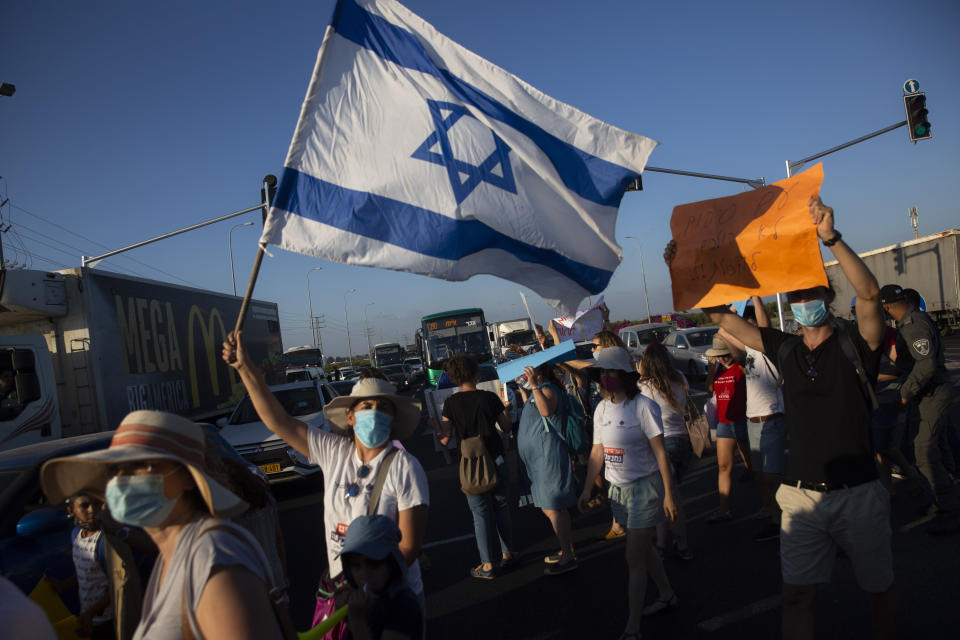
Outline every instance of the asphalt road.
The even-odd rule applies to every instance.
[[[574,535],[580,569],[554,578],[543,576],[543,556],[556,550],[556,542],[545,516],[532,507],[514,508],[513,516],[516,544],[523,557],[519,568],[490,582],[471,578],[467,572],[479,562],[470,513],[457,481],[456,466],[445,466],[442,455],[433,450],[432,435],[421,430],[407,445],[427,470],[431,492],[430,518],[424,549],[433,568],[425,572],[429,638],[618,638],[627,616],[626,586],[627,578],[623,542],[601,540],[609,525],[609,511],[574,515]],[[778,542],[754,543],[751,538],[763,523],[752,518],[760,505],[756,489],[750,484],[734,482],[731,523],[707,525],[703,520],[716,504],[716,459],[710,454],[697,462],[680,487],[688,518],[690,546],[696,558],[688,563],[668,555],[664,564],[680,601],[679,608],[643,620],[644,637],[731,639],[780,637]],[[900,636],[914,638],[953,638],[960,627],[960,608],[956,605],[960,587],[960,535],[935,538],[924,533],[925,519],[900,485],[895,483],[893,500],[894,554],[898,591],[901,597]],[[322,529],[321,483],[277,487],[292,586],[293,612],[299,629],[308,627],[313,608],[313,590],[325,564]],[[856,587],[849,561],[838,557],[832,583],[820,587],[817,603],[817,638],[869,638],[868,597]],[[960,342],[960,335],[947,340],[956,393],[951,412],[952,423],[960,429]],[[657,597],[651,583],[647,600]]]

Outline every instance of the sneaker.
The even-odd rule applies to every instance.
[[[732,516],[730,510],[723,512],[719,511],[714,511],[711,515],[707,516],[706,521],[709,524],[713,524],[723,522],[727,522],[731,520]]]
[[[544,575],[549,576],[558,575],[576,570],[578,567],[578,563],[575,558],[566,562],[560,562],[547,565],[544,570]]]
[[[761,528],[760,530],[753,538],[753,542],[762,542],[775,540],[779,538],[780,530],[780,526],[770,523]]]

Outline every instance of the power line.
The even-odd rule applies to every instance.
[[[47,219],[20,206],[11,203],[11,207],[78,237],[96,246],[109,250],[110,248],[79,233],[69,229],[57,223]],[[196,288],[203,288],[197,284],[181,277],[163,270],[152,265],[127,255],[117,256],[131,261],[170,277]],[[120,268],[130,269],[130,267],[125,267],[121,266]],[[82,250],[81,253],[87,253]]]

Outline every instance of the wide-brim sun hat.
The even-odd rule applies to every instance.
[[[632,373],[636,373],[636,369],[631,358],[629,353],[623,348],[614,346],[600,349],[594,353],[596,362],[592,366],[597,369],[616,370]]]
[[[347,420],[347,411],[359,400],[370,398],[378,398],[390,400],[395,408],[395,414],[391,423],[392,439],[403,440],[412,436],[420,420],[421,414],[421,405],[411,398],[405,397],[397,394],[395,386],[386,380],[371,377],[361,380],[354,385],[349,396],[339,396],[330,401],[323,409],[324,415],[333,426],[344,432],[350,432],[351,428]]]
[[[716,335],[713,338],[712,347],[706,350],[705,355],[709,357],[716,357],[726,355],[732,355],[732,352],[729,346],[723,339]]]
[[[180,463],[188,470],[209,513],[217,517],[228,518],[243,512],[249,507],[242,499],[222,485],[207,472],[204,460],[205,438],[202,427],[183,417],[164,412],[143,410],[129,413],[118,427],[108,448],[73,456],[52,459],[44,464],[40,473],[41,486],[50,501],[55,505],[84,490],[98,497],[104,496],[106,485],[110,479],[108,466],[147,460],[168,460]]]
[[[347,554],[357,554],[365,556],[373,560],[382,560],[391,555],[394,559],[405,581],[407,569],[407,564],[398,546],[403,534],[394,522],[385,515],[368,515],[358,517],[349,524],[344,539],[344,545],[337,557]],[[345,574],[351,582],[354,582],[346,562],[343,566]]]

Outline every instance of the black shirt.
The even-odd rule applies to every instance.
[[[450,421],[459,440],[479,435],[483,435],[484,445],[493,458],[504,455],[503,443],[494,425],[497,418],[504,410],[503,401],[494,393],[484,390],[456,392],[445,401],[442,416]]]
[[[786,481],[791,484],[801,481],[842,485],[855,485],[877,478],[873,452],[871,421],[872,411],[871,402],[857,375],[854,365],[843,352],[837,331],[811,352],[800,338],[779,365],[784,382],[783,392],[789,441]],[[880,350],[871,350],[854,326],[848,333],[863,363],[869,382],[875,385],[879,366]],[[780,346],[793,336],[771,328],[761,328],[764,353],[776,364]]]

